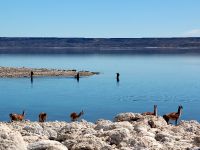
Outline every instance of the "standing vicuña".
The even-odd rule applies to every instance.
[[[25,111],[24,110],[22,114],[15,114],[13,113],[9,114],[11,121],[11,122],[14,121],[20,121],[24,120],[25,115]]]
[[[154,111],[152,112],[145,112],[141,114],[143,115],[152,115],[157,116],[157,105],[154,105]]]
[[[83,110],[78,114],[75,112],[71,113],[71,115],[70,116],[72,121],[76,121],[78,118],[84,114]]]
[[[174,112],[167,114],[163,115],[163,117],[167,123],[168,124],[169,124],[169,120],[175,120],[175,124],[177,125],[177,122],[180,117],[181,116],[183,107],[180,105],[178,108],[178,112]]]
[[[39,122],[45,122],[47,118],[47,114],[43,112],[42,111],[39,115]]]

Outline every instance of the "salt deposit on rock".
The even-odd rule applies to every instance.
[[[73,122],[69,123],[65,122],[57,122],[59,121],[41,123],[28,121],[7,123],[3,122],[0,123],[0,150],[23,150],[27,149],[32,150],[41,149],[54,150],[63,150],[67,149],[72,150],[79,150],[83,149],[88,150],[140,150],[146,149],[150,150],[157,149],[163,150],[174,149],[176,150],[181,149],[195,150],[200,148],[200,124],[196,121],[181,121],[178,126],[168,125],[162,117],[148,116],[144,116],[140,114],[130,113],[121,113],[115,117],[113,122],[108,120],[97,120],[96,123],[93,123],[82,120],[79,122]]]
[[[0,127],[0,149],[3,150],[24,150],[26,149],[26,145],[21,135],[18,131],[13,131],[8,127],[5,125],[1,124]]]
[[[39,149],[44,150],[68,150],[67,147],[66,147],[60,143],[56,141],[45,140],[41,140],[41,141],[29,144],[28,146],[28,150],[41,150]]]

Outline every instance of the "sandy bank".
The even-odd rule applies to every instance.
[[[178,126],[171,125],[167,125],[162,117],[148,116],[143,116],[139,114],[131,113],[123,113],[116,116],[113,122],[108,120],[99,120],[95,123],[88,122],[84,120],[77,122],[68,123],[66,122],[57,122],[59,121],[41,123],[28,121],[24,122],[0,123],[0,149],[18,150],[27,150],[25,149],[34,150],[42,149],[55,150],[127,150],[131,150],[158,149],[162,150],[175,149],[183,149],[194,150],[200,148],[200,124],[196,121],[181,121]],[[154,122],[155,126],[153,129],[149,124],[150,120]],[[140,118],[135,120],[133,122],[134,118]]]
[[[75,76],[79,71],[80,76],[89,76],[99,74],[98,72],[83,71],[69,70],[63,70],[53,69],[39,68],[41,69],[33,68],[29,68],[21,67],[23,68],[6,67],[0,67],[0,77],[14,78],[26,77],[30,77],[31,75],[31,70],[34,73],[33,76],[40,77],[50,76],[51,77],[57,76],[68,77]]]

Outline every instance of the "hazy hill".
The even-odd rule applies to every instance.
[[[0,53],[200,53],[200,38],[12,38],[0,37]]]

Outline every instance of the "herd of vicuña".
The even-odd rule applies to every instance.
[[[175,121],[175,125],[177,125],[178,120],[180,117],[181,116],[183,107],[180,105],[179,107],[178,105],[178,110],[177,112],[173,112],[163,115],[164,120],[165,120],[168,125],[170,120]],[[25,111],[23,111],[22,114],[18,114],[14,113],[9,114],[9,115],[11,122],[16,121],[21,121],[25,119]],[[70,114],[71,121],[76,121],[84,114],[83,110],[79,113],[74,112]],[[155,116],[159,115],[156,113],[158,112],[157,105],[154,105],[154,109],[153,112],[145,112],[141,114],[144,115],[151,115]],[[47,119],[47,113],[43,112],[41,112],[38,117],[39,118],[39,122],[45,122]]]

